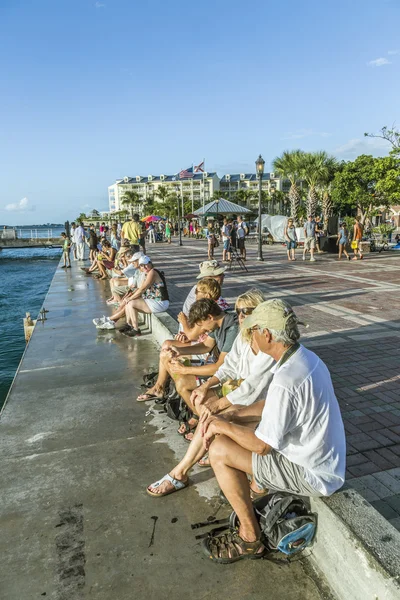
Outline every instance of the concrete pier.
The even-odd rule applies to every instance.
[[[151,406],[136,403],[143,374],[158,363],[158,348],[149,334],[137,339],[128,339],[116,332],[97,332],[91,318],[104,314],[107,289],[104,283],[85,276],[74,263],[71,270],[57,270],[45,302],[48,320],[37,324],[22,361],[0,421],[0,473],[2,492],[0,507],[0,596],[2,600],[34,600],[45,597],[55,600],[79,600],[89,598],[100,600],[144,598],[177,600],[190,598],[201,599],[259,600],[272,597],[278,600],[316,600],[322,597],[314,580],[308,573],[307,560],[280,565],[265,561],[246,561],[230,566],[214,566],[202,554],[190,525],[212,515],[225,516],[227,512],[213,496],[214,480],[210,468],[193,474],[190,488],[162,499],[149,498],[145,490],[147,485],[168,472],[188,446],[175,434],[177,424],[156,413],[146,414]]]

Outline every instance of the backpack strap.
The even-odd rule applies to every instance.
[[[290,494],[289,496],[282,498],[275,503],[270,510],[269,510],[262,515],[263,525],[263,529],[266,534],[270,533],[277,522],[280,518],[288,509],[290,505],[296,498]]]

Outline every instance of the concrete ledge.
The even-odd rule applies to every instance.
[[[400,533],[357,492],[346,487],[329,498],[322,499],[316,498],[311,500],[312,509],[318,514],[318,533],[310,559],[317,569],[322,573],[333,592],[339,600],[400,600]],[[155,339],[160,345],[167,339],[171,339],[178,330],[178,324],[175,319],[166,313],[152,314],[152,331]]]
[[[400,600],[400,534],[391,524],[354,490],[345,488],[327,499],[311,499],[312,508],[318,515],[318,532],[311,559],[323,574],[335,595],[342,600]]]

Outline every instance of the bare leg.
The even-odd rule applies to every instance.
[[[190,400],[190,397],[193,390],[196,389],[197,385],[196,377],[193,375],[183,375],[177,377],[175,384],[178,392],[189,408],[196,414],[198,414],[194,406]]]
[[[252,474],[252,453],[246,450],[224,435],[220,435],[214,439],[210,447],[209,454],[211,464],[219,484],[226,497],[237,515],[240,523],[239,535],[246,541],[256,541],[260,536],[260,528],[254,513],[253,507],[250,495],[250,490],[246,473]]]
[[[138,312],[149,314],[152,312],[144,300],[139,298],[131,301],[126,305],[126,317],[127,323],[131,325],[134,329],[138,329]]]

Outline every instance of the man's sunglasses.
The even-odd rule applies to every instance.
[[[241,315],[241,314],[246,316],[251,315],[254,310],[254,307],[247,307],[245,308],[238,308],[237,307],[236,312],[238,316]]]

